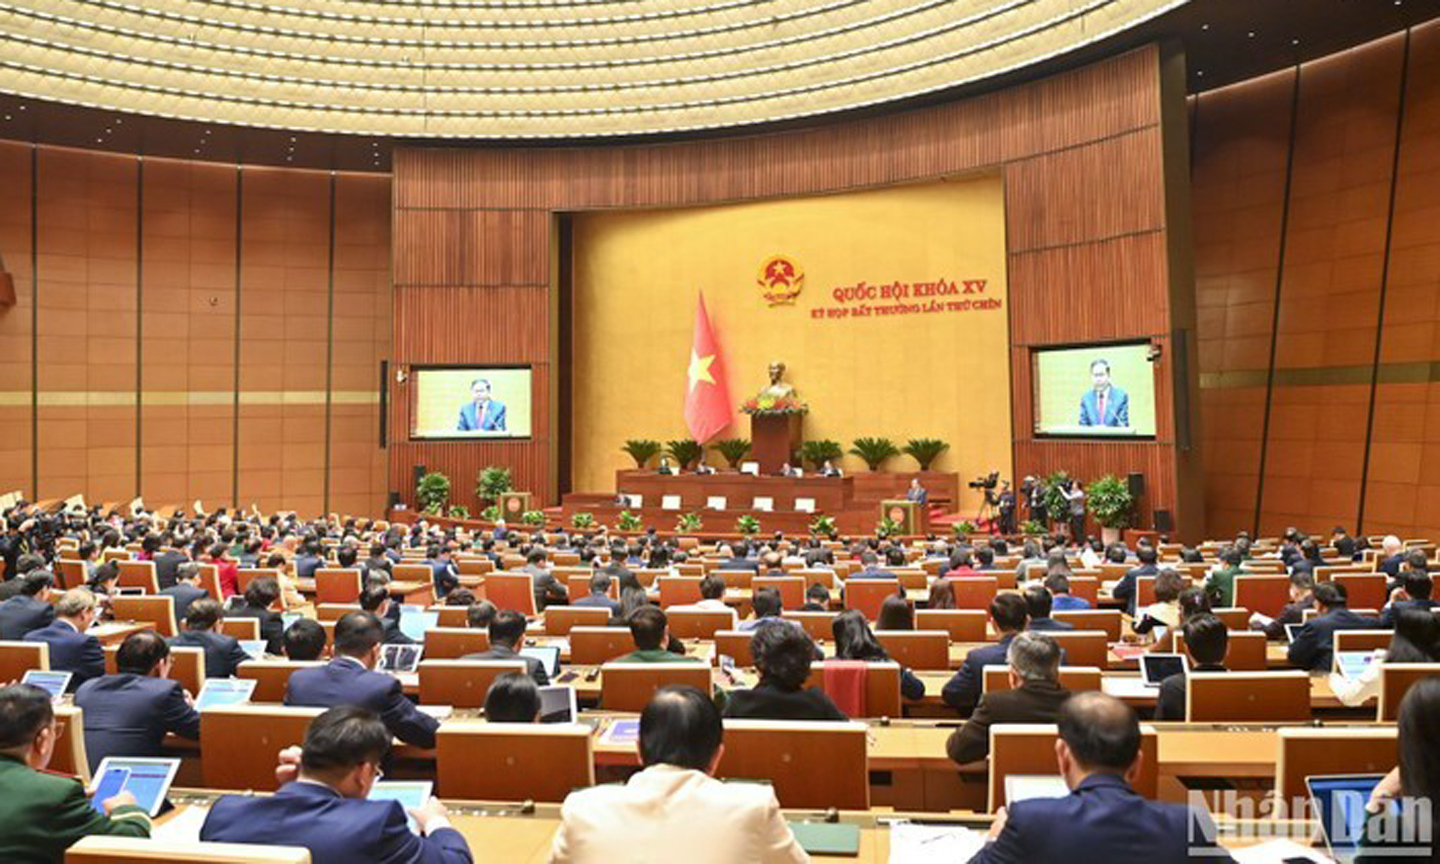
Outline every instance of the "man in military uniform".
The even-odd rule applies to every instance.
[[[0,862],[62,862],[67,848],[87,835],[113,835],[145,838],[151,835],[150,818],[128,791],[101,802],[107,816],[93,809],[82,784],[73,777],[46,771],[60,733],[48,694],[39,688],[23,684],[0,688]]]

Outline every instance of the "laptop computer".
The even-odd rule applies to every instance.
[[[94,775],[97,779],[94,786],[95,792],[91,800],[92,807],[98,812],[104,813],[103,802],[123,791],[129,791],[135,798],[138,805],[153,817],[158,814],[180,765],[181,759],[116,757],[107,757],[101,761]]]
[[[573,723],[578,717],[578,702],[575,688],[565,685],[553,685],[539,688],[540,702],[540,723]]]
[[[540,661],[549,679],[553,679],[559,675],[561,650],[558,646],[549,645],[545,646],[534,646],[522,648],[519,652],[521,656],[534,658]]]
[[[262,639],[260,640],[238,640],[241,648],[252,660],[259,660],[263,658],[266,652],[267,641]]]
[[[439,616],[439,611],[428,611],[421,607],[413,607],[407,606],[402,608],[398,625],[401,632],[408,637],[418,642],[424,642],[426,630],[438,626]]]
[[[57,702],[62,699],[74,674],[69,672],[41,670],[32,669],[25,672],[21,683],[32,685],[47,691],[50,695],[52,702]]]
[[[1068,796],[1071,792],[1063,777],[1059,775],[1006,774],[1004,785],[1007,805],[1021,801],[1038,798],[1058,798]]]
[[[297,612],[281,612],[282,628],[282,632],[289,629],[292,624],[304,617],[303,613]]]
[[[1312,808],[1320,823],[1328,854],[1341,864],[1354,861],[1360,851],[1359,841],[1363,835],[1367,817],[1365,806],[1372,791],[1382,778],[1381,774],[1358,775],[1322,775],[1305,777],[1305,781]]]
[[[1147,653],[1140,655],[1139,660],[1143,681],[1146,687],[1153,688],[1158,688],[1165,679],[1175,674],[1184,674],[1188,672],[1188,664],[1186,655],[1178,653]]]
[[[249,702],[259,681],[252,679],[228,678],[207,678],[204,683],[195,703],[196,710],[200,712],[212,708]]]
[[[1286,623],[1284,627],[1288,643],[1294,643],[1300,628],[1305,625],[1298,623]]]
[[[388,781],[382,780],[373,784],[367,800],[391,800],[399,802],[407,812],[407,823],[414,834],[420,833],[418,824],[408,815],[408,811],[419,808],[432,796],[433,784],[428,781]]]
[[[379,666],[379,671],[393,673],[408,673],[415,672],[423,654],[423,645],[413,644],[388,644],[382,645]]]

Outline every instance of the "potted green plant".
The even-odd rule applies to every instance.
[[[836,521],[833,517],[825,515],[819,515],[808,526],[810,534],[817,537],[826,537],[832,539],[836,537],[838,533]]]
[[[877,536],[882,539],[899,536],[902,531],[902,524],[888,517],[884,517],[877,523],[876,530]]]
[[[448,499],[451,488],[451,482],[447,476],[439,472],[431,472],[422,476],[416,487],[416,495],[417,503],[423,512],[432,515],[441,515]]]
[[[510,469],[499,466],[487,466],[479,471],[477,475],[476,496],[484,503],[493,503],[504,493],[511,491],[512,487],[512,479]]]
[[[747,536],[751,536],[759,532],[761,526],[759,520],[753,515],[746,514],[739,517],[736,522],[736,529],[738,533]]]
[[[595,524],[595,518],[593,513],[583,511],[572,514],[571,520],[571,524],[574,529],[582,531],[592,529]]]
[[[928,438],[909,439],[902,452],[914,458],[918,464],[921,472],[930,471],[933,463],[948,447],[948,443],[940,439]]]
[[[1045,489],[1044,498],[1047,516],[1051,523],[1066,523],[1069,518],[1069,503],[1064,494],[1063,489],[1070,479],[1067,471],[1056,471],[1044,478]]]
[[[800,451],[801,458],[812,465],[812,469],[818,471],[826,461],[834,462],[843,458],[844,452],[842,447],[838,442],[831,440],[811,440],[802,443]]]
[[[676,460],[677,465],[682,469],[691,469],[703,454],[703,447],[693,439],[681,439],[667,442],[665,452]]]
[[[662,447],[659,441],[648,439],[628,439],[621,449],[635,460],[637,469],[644,469],[649,460],[661,453]]]
[[[491,505],[482,509],[481,516],[482,520],[490,522],[498,522],[501,518],[501,512],[498,505]]]
[[[1119,541],[1123,529],[1130,527],[1133,522],[1136,502],[1129,490],[1127,482],[1111,474],[1106,474],[1091,482],[1086,489],[1088,509],[1102,529],[1102,539],[1107,546]]]
[[[879,471],[884,462],[900,454],[899,450],[890,439],[882,437],[862,437],[853,440],[850,453],[861,458],[866,464],[870,471]]]
[[[452,518],[459,519],[468,519],[470,514],[468,508],[464,505],[457,504],[450,506],[448,515]]]
[[[752,450],[752,444],[750,440],[742,438],[720,440],[711,445],[712,449],[720,453],[732,470],[738,470],[740,464]]]
[[[683,533],[694,533],[700,531],[703,526],[703,522],[701,514],[694,512],[681,514],[677,517],[676,530]]]
[[[1046,533],[1046,526],[1037,520],[1032,519],[1024,521],[1020,526],[1021,533],[1028,536],[1042,535]]]
[[[643,520],[638,516],[631,513],[627,510],[623,510],[618,514],[617,521],[617,527],[620,531],[629,532],[637,532],[643,529]]]
[[[546,525],[546,516],[544,512],[540,510],[530,510],[524,512],[521,517],[521,522],[527,526],[538,527]]]
[[[952,528],[957,538],[963,538],[967,537],[975,532],[976,526],[970,520],[964,520],[953,524]]]

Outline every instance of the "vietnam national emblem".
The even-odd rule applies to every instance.
[[[765,298],[771,307],[783,305],[793,305],[804,285],[804,273],[796,262],[784,255],[775,255],[768,258],[762,263],[757,280]]]

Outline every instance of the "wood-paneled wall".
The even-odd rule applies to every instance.
[[[1336,524],[1370,533],[1440,537],[1440,305],[1440,21],[1410,31],[1234,87],[1201,94],[1191,100],[1195,128],[1194,189],[1204,418],[1206,510],[1212,535],[1245,530],[1276,533],[1291,525],[1324,533]]]
[[[0,313],[0,487],[38,499],[83,494],[91,502],[126,501],[139,494],[153,506],[202,500],[207,507],[257,504],[263,509],[295,509],[309,516],[329,510],[368,514],[382,511],[386,486],[384,453],[379,444],[379,363],[388,354],[390,333],[389,178],[160,159],[0,142],[0,263],[16,278],[17,305]]]
[[[403,386],[391,400],[390,486],[411,501],[413,465],[449,473],[463,504],[477,470],[490,462],[512,466],[518,484],[553,504],[557,489],[558,417],[550,396],[557,388],[557,271],[552,214],[596,208],[694,205],[861,189],[999,167],[1005,174],[1009,257],[1012,393],[1017,475],[1066,469],[1088,480],[1103,472],[1144,472],[1150,482],[1144,509],[1171,509],[1184,536],[1198,536],[1200,509],[1181,507],[1180,470],[1168,358],[1157,372],[1159,433],[1153,442],[1072,443],[1032,439],[1029,350],[1033,346],[1100,339],[1150,338],[1165,349],[1175,328],[1188,325],[1171,300],[1174,290],[1190,290],[1189,273],[1174,271],[1172,241],[1189,236],[1171,225],[1164,172],[1166,160],[1185,155],[1166,134],[1162,102],[1181,98],[1163,74],[1162,49],[1150,46],[1067,73],[948,105],[780,133],[670,144],[582,148],[400,149],[395,153],[395,363],[400,364],[498,362],[535,364],[536,414],[531,441],[476,443],[404,443],[410,412]],[[944,358],[915,358],[942,367]]]

